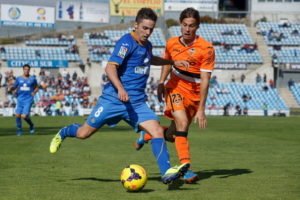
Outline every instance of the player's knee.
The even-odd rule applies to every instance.
[[[186,131],[187,130],[189,125],[189,121],[187,119],[183,119],[183,120],[176,121],[176,130],[182,131]]]
[[[27,115],[23,114],[21,116],[22,119],[26,119]]]
[[[22,117],[21,116],[21,114],[16,114],[15,116],[18,118]]]
[[[163,127],[159,126],[157,126],[152,132],[151,134],[153,138],[164,138],[164,131]]]

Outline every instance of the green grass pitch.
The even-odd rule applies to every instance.
[[[193,170],[199,174],[200,179],[196,184],[188,185],[179,180],[174,186],[169,187],[161,183],[159,171],[151,151],[151,145],[147,144],[141,151],[136,151],[133,147],[133,143],[138,135],[126,124],[122,122],[115,128],[104,127],[90,138],[85,140],[71,139],[66,139],[58,153],[53,155],[49,153],[49,144],[51,139],[60,128],[75,122],[84,123],[84,117],[33,117],[33,121],[36,125],[36,134],[28,135],[28,126],[23,121],[24,135],[17,137],[15,127],[15,119],[0,117],[0,200],[87,200],[106,199],[113,200],[117,199],[150,200],[271,200],[300,200],[300,117],[283,118],[269,117],[208,117],[208,128],[204,131],[200,131],[195,124],[190,127],[189,136]],[[144,189],[138,193],[128,193],[122,187],[119,179],[121,170],[129,164],[138,164],[144,167],[148,173],[148,181]],[[172,165],[178,164],[177,155],[173,144],[168,143]],[[161,118],[163,125],[168,125],[168,120]]]

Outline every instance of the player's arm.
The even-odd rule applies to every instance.
[[[121,101],[127,102],[129,99],[129,97],[122,84],[119,78],[117,70],[118,65],[110,63],[109,62],[106,66],[105,71],[108,77],[114,86],[117,88],[118,92],[118,96]]]
[[[202,70],[201,75],[200,93],[200,101],[198,110],[195,117],[195,122],[198,121],[198,124],[200,129],[205,129],[207,125],[207,121],[205,113],[205,107],[208,91],[209,85],[209,81],[211,76],[211,72],[203,72]]]
[[[165,59],[158,56],[152,56],[151,63],[153,65],[173,65],[179,67],[184,67],[188,68],[189,67],[189,63],[187,61],[181,60],[176,61],[170,60]]]
[[[170,65],[164,65],[162,68],[159,82],[157,92],[159,102],[162,102],[164,97],[164,94],[165,90],[164,83],[168,76],[171,70],[172,66]]]
[[[32,96],[36,96],[35,95],[38,91],[39,90],[39,86],[36,84],[34,89],[32,93]]]
[[[38,84],[36,79],[34,79],[34,89],[31,95],[34,96],[36,96],[34,95],[38,92],[39,88]]]
[[[15,81],[14,79],[14,82],[9,84],[8,87],[10,91],[13,91],[18,88],[18,83],[19,85],[18,80],[17,78]]]
[[[215,61],[215,54],[213,46],[209,46],[203,53],[203,59],[202,59],[200,68],[201,74],[200,94],[200,101],[198,110],[195,116],[195,122],[199,122],[198,123],[200,129],[205,129],[207,126],[207,121],[205,113],[205,106],[208,93],[209,85],[209,81],[214,67]]]

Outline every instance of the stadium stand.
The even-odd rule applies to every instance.
[[[296,83],[296,84],[290,86],[290,89],[292,93],[298,104],[299,106],[300,104],[300,83]]]
[[[300,44],[300,34],[299,32],[300,28],[300,24],[292,23],[284,22],[286,23],[266,22],[259,22],[258,25],[258,29],[257,33],[263,35],[264,39],[268,46],[269,45],[274,45],[295,46],[299,46]]]
[[[110,53],[111,53],[116,42],[121,36],[131,31],[133,29],[131,28],[130,28],[126,30],[106,30],[102,33],[84,33],[83,37],[87,43],[90,48],[89,49],[89,56],[91,61],[93,62],[106,61],[109,59]],[[162,30],[159,28],[155,28],[150,38],[148,39],[151,41],[154,48],[153,50],[153,54],[158,56],[162,55],[163,51],[164,51],[163,47],[165,46],[166,42],[165,37],[163,34]]]
[[[234,63],[257,64],[262,64],[263,60],[259,53],[257,49],[257,45],[253,41],[245,25],[239,24],[201,24],[201,28],[196,33],[206,40],[214,44],[216,51],[216,63]],[[178,36],[181,34],[179,26],[173,26],[169,28],[170,35],[173,37]]]
[[[292,64],[300,64],[300,47],[280,47],[278,50],[273,47],[269,47],[269,52],[273,59],[275,63]]]
[[[276,88],[273,88],[268,85],[261,83],[256,84],[230,83],[218,83],[216,84],[211,84],[207,100],[207,107],[211,109],[219,108],[223,108],[224,106],[228,104],[236,106],[238,103],[242,107],[248,107],[249,110],[261,110],[265,102],[270,110],[288,110],[288,107],[280,96]]]
[[[246,44],[254,44],[246,27],[244,24],[201,24],[199,30],[198,28],[197,34],[204,38],[206,40],[212,43],[219,44],[223,42],[227,44],[235,45]],[[179,26],[173,26],[169,28],[169,31],[172,37],[178,36],[181,34]]]
[[[251,64],[249,63],[255,64],[259,64],[263,63],[262,59],[257,50],[258,49],[254,49],[251,47],[245,48],[244,46],[238,47],[230,47],[227,49],[224,47],[219,46],[215,46],[216,56],[216,62],[219,63],[242,63]]]
[[[53,47],[24,47],[16,46],[2,47],[0,51],[1,57],[3,61],[14,59],[25,60],[49,60],[47,59],[54,60],[64,60],[73,61],[75,62],[80,61],[79,55],[78,53],[78,49],[76,45],[71,46],[67,48]]]
[[[68,38],[64,35],[60,35],[56,38],[41,38],[40,40],[34,41],[27,41],[24,43],[28,46],[66,46],[75,45],[75,43],[74,36],[72,35],[68,36],[70,37]]]

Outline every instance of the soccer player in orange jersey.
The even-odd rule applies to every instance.
[[[171,142],[175,142],[175,146],[181,163],[191,163],[191,160],[189,150],[189,144],[187,139],[189,127],[194,117],[194,121],[198,123],[200,129],[205,129],[207,125],[207,121],[205,113],[205,105],[208,92],[209,82],[215,63],[215,53],[212,44],[197,35],[196,32],[200,24],[200,19],[199,12],[192,8],[187,8],[181,12],[180,17],[181,36],[170,38],[167,43],[165,51],[165,58],[175,60],[186,60],[190,63],[188,68],[182,67],[177,67],[169,65],[162,68],[158,89],[158,98],[161,103],[164,97],[166,104],[165,116],[171,120],[171,124],[165,131],[165,139]],[[141,131],[141,137],[135,142],[135,147],[138,151],[142,147],[144,143],[151,139],[151,136],[147,133]],[[190,169],[184,177],[186,183],[192,183],[198,179],[198,175]],[[164,83],[172,69],[171,77],[165,85]]]

